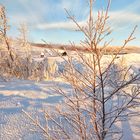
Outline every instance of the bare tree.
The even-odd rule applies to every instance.
[[[19,48],[23,50],[21,51],[24,51],[28,57],[28,55],[31,55],[31,46],[28,40],[28,31],[29,33],[27,25],[24,23],[25,24],[20,24],[19,28],[18,29],[20,34],[19,35],[17,38],[17,45],[21,47]]]
[[[12,53],[13,53],[11,49],[9,40],[7,35],[7,31],[9,28],[8,24],[7,23],[7,19],[6,14],[5,10],[6,11],[4,6],[0,6],[0,36],[3,40],[4,38],[4,41],[6,45],[9,55],[11,60],[14,61],[14,58]]]
[[[43,70],[41,66],[42,66],[46,65],[44,63],[41,65],[38,63],[34,64],[31,54],[31,46],[28,40],[27,32],[28,30],[26,25],[25,24],[21,24],[19,28],[19,33],[20,33],[16,40],[13,40],[14,43],[12,44],[10,39],[7,33],[8,29],[9,29],[8,20],[6,15],[6,11],[4,6],[0,6],[0,33],[1,45],[4,46],[4,51],[2,50],[1,52],[2,56],[0,60],[0,75],[6,79],[8,79],[11,77],[15,77],[23,79],[37,79],[41,74],[44,76],[42,73],[43,73]]]
[[[121,48],[117,49],[113,54],[108,56],[110,59],[106,60],[105,52],[111,41],[105,41],[107,36],[111,34],[111,28],[107,25],[108,17],[109,19],[108,13],[110,4],[110,0],[109,1],[107,6],[106,11],[98,11],[97,18],[93,17],[92,10],[93,0],[89,0],[90,6],[89,18],[85,27],[81,27],[74,17],[70,15],[68,11],[66,10],[69,19],[70,19],[76,24],[78,28],[85,36],[85,41],[81,42],[82,47],[86,48],[87,53],[77,50],[76,46],[72,45],[76,54],[74,58],[65,47],[67,54],[67,58],[57,54],[64,59],[65,63],[65,68],[60,77],[70,84],[72,89],[70,93],[67,92],[58,87],[52,90],[61,95],[65,98],[64,102],[55,107],[50,109],[50,111],[45,112],[46,124],[44,128],[39,122],[34,120],[30,115],[25,112],[26,115],[31,118],[36,125],[43,131],[47,139],[55,140],[56,139],[70,139],[89,140],[93,139],[97,140],[114,139],[122,139],[122,132],[116,128],[119,121],[121,121],[131,115],[128,111],[139,104],[138,99],[140,92],[139,85],[136,84],[139,78],[139,74],[129,76],[129,78],[126,78],[129,74],[131,67],[120,66],[117,57],[120,53],[127,45],[131,41],[135,38],[133,36],[137,26],[136,26],[126,40],[124,42]],[[75,65],[75,61],[80,67],[80,68]],[[99,47],[101,43],[104,47]]]

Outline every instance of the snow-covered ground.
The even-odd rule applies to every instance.
[[[43,140],[45,139],[41,133],[34,132],[33,130],[35,126],[33,125],[31,121],[22,111],[23,110],[30,113],[34,117],[38,116],[39,121],[43,116],[43,110],[47,110],[49,105],[50,106],[54,106],[60,102],[63,102],[63,97],[57,94],[53,91],[50,89],[56,86],[58,86],[65,90],[69,92],[71,91],[71,86],[66,83],[59,80],[60,81],[46,81],[38,82],[34,81],[20,80],[14,79],[7,82],[0,80],[0,140]],[[123,140],[139,140],[140,138],[140,115],[133,117],[129,120],[118,125],[118,127],[120,127],[124,130]],[[127,63],[127,65],[132,65],[132,71],[136,73],[138,73],[140,68],[140,54],[127,54],[123,56]],[[139,115],[140,113],[140,107],[139,108],[135,108],[137,111]],[[109,56],[104,56],[107,57]]]
[[[70,86],[66,84],[58,82],[51,82],[53,81],[45,82],[39,82],[39,83],[32,81],[10,80],[12,81],[6,82],[0,82],[0,140],[43,140],[42,136],[31,131],[34,127],[35,126],[31,125],[32,123],[22,111],[22,109],[35,115],[32,116],[40,116],[41,118],[41,112],[45,109],[46,111],[48,106],[53,106],[58,103],[62,102],[63,98],[55,93],[52,92],[51,87],[53,87],[59,84],[59,87],[61,87],[65,90],[70,90]]]

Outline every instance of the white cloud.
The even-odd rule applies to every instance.
[[[132,11],[134,12],[140,9],[140,0],[135,0],[133,1],[132,2],[132,3],[126,7],[127,8],[123,10]]]
[[[109,22],[111,25],[117,27],[126,26],[130,24],[134,24],[135,25],[140,23],[140,15],[132,12],[116,11],[118,12],[110,12],[109,16],[110,14]]]
[[[75,24],[71,21],[64,21],[48,23],[47,22],[45,23],[41,22],[45,19],[42,18],[47,16],[46,15],[52,10],[51,5],[44,5],[42,1],[38,0],[35,1],[37,2],[25,0],[19,0],[19,1],[22,5],[28,12],[29,14],[27,15],[23,14],[21,15],[17,13],[16,15],[11,16],[11,20],[16,23],[19,22],[19,23],[23,22],[30,23],[32,24],[29,24],[36,28],[44,30],[45,29],[60,29],[73,30],[77,30],[77,28]],[[140,24],[140,14],[139,14],[135,11],[140,8],[140,1],[138,0],[133,3],[125,8],[126,9],[115,11],[110,11],[109,14],[110,18],[109,19],[109,25],[114,28],[118,30],[123,29],[129,25],[135,25],[133,26]],[[71,9],[72,8],[77,10],[74,11],[78,13],[78,9],[75,9],[79,6],[77,5],[82,1],[80,0],[70,0],[72,1],[65,0],[61,0],[59,4],[58,2],[55,7],[55,10],[56,12],[65,8],[67,9]],[[88,8],[78,7],[85,10],[82,11],[83,16],[82,20],[78,21],[78,23],[82,26],[86,25],[86,21],[88,18],[89,17],[85,18],[87,14],[88,10]],[[96,15],[97,11],[94,11],[94,15]]]
[[[126,24],[125,25],[132,23],[130,24],[139,24],[140,22],[140,13],[138,12],[140,8],[140,1],[138,0],[134,0],[136,1],[132,1],[132,3],[128,5],[125,9],[118,11],[110,12],[110,20],[117,24],[118,24],[118,26]]]
[[[78,28],[75,23],[71,22],[73,21],[67,21],[69,22],[64,22],[50,23],[46,24],[48,23],[42,24],[38,24],[37,27],[39,29],[59,29],[74,30],[78,30]],[[77,23],[81,26],[84,26],[85,24],[85,22],[83,21]]]
[[[76,7],[80,8],[82,7],[78,7],[79,5],[82,1],[80,0],[60,0],[62,1],[58,4],[60,7],[60,8],[64,9],[64,8],[68,10],[75,9]]]
[[[140,15],[136,13],[123,11],[116,11],[114,12],[110,12],[109,14],[109,18],[108,22],[111,27],[115,28],[122,29],[126,26],[130,25],[130,24],[135,26],[136,25],[140,24]],[[48,23],[38,24],[36,27],[40,29],[61,29],[76,30],[77,28],[75,24],[71,21],[67,22],[60,22]],[[87,20],[88,18],[85,20],[77,22],[82,26],[86,25]]]
[[[20,19],[24,18],[23,19],[27,21],[27,23],[38,23],[38,21],[41,21],[43,16],[47,13],[48,13],[49,9],[49,5],[48,5],[42,1],[38,0],[34,1],[32,0],[28,1],[30,0],[19,0],[19,2],[23,8],[26,12],[21,13],[21,18],[19,16],[18,12],[17,14],[14,15],[18,17],[19,17],[19,19]]]

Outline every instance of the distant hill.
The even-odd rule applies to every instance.
[[[89,53],[92,51],[87,48],[82,47],[78,46],[66,45],[52,44],[48,44],[34,43],[30,43],[33,48],[35,47],[45,49],[45,48],[52,49],[65,50],[74,51],[78,50],[76,51],[81,51]],[[132,46],[127,46],[129,47],[125,47],[120,53],[120,54],[131,53],[140,53],[140,47]],[[115,46],[111,46],[104,49],[104,51],[105,54],[112,54],[112,53],[114,54],[118,52],[118,50],[122,47]],[[101,51],[102,49],[102,47],[98,47],[100,48]]]

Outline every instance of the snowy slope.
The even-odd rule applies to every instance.
[[[34,128],[34,126],[30,120],[26,117],[22,110],[23,109],[28,112],[34,116],[38,116],[41,121],[43,121],[43,109],[47,110],[48,106],[53,106],[60,102],[64,101],[63,100],[62,96],[58,95],[54,91],[52,92],[51,88],[56,86],[57,85],[65,90],[70,91],[71,91],[71,87],[66,83],[62,82],[50,81],[46,81],[40,82],[21,80],[13,79],[13,80],[6,82],[2,80],[0,80],[0,140],[43,140],[45,139],[41,133],[37,133],[33,132]],[[139,140],[140,138],[140,115],[136,116],[138,117],[133,117],[129,120],[125,122],[123,122],[116,127],[120,128],[119,127],[123,129],[124,133],[123,139],[126,140]],[[136,73],[139,73],[140,65],[140,54],[127,54],[123,56],[127,61],[127,65],[132,66],[132,70]],[[135,111],[136,109],[139,115],[140,113],[140,106],[139,108],[135,108]],[[109,56],[104,56],[107,57]]]

